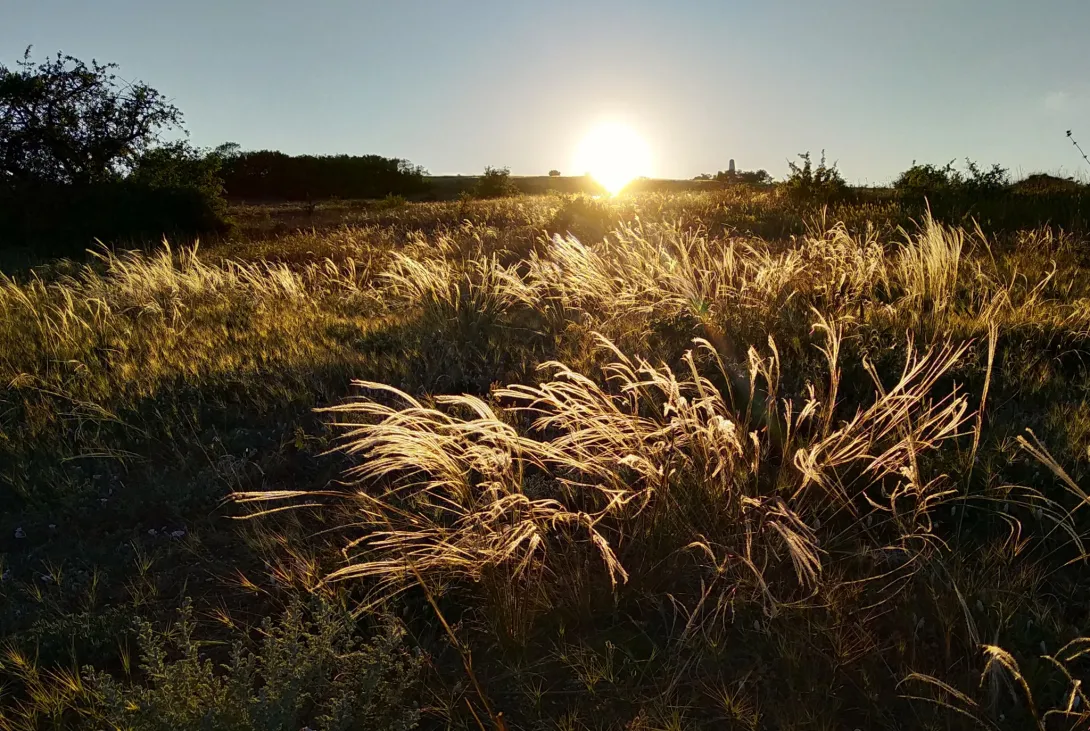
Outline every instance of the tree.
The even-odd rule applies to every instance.
[[[211,208],[221,215],[226,215],[227,205],[224,196],[224,183],[222,177],[222,169],[225,163],[237,157],[239,146],[234,143],[226,143],[211,150],[199,150],[184,142],[176,142],[157,147],[145,152],[134,162],[132,171],[126,179],[131,183],[153,189],[190,190],[199,192],[208,202]]]
[[[549,171],[549,176],[552,177],[559,177],[562,173],[558,170],[554,169]]]
[[[141,82],[126,82],[116,75],[117,64],[87,63],[61,53],[39,64],[32,62],[30,46],[13,69],[0,64],[0,179],[12,183],[36,182],[86,184],[116,180],[132,170],[137,160],[161,141],[163,133],[181,128],[182,113],[156,90]]]

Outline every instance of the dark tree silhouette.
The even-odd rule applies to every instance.
[[[160,141],[163,132],[181,127],[182,113],[157,91],[144,83],[123,81],[114,73],[117,64],[101,64],[93,60],[89,64],[62,53],[39,64],[32,62],[30,47],[12,69],[0,64],[0,178],[12,183],[39,182],[89,184],[115,180],[129,171],[140,156]]]
[[[223,157],[222,173],[227,195],[235,200],[288,200],[307,201],[334,198],[381,198],[388,195],[410,195],[422,192],[427,186],[424,176],[428,173],[425,169],[406,160],[375,155],[355,156],[291,156],[275,151],[231,152]]]
[[[480,198],[493,198],[518,195],[519,191],[510,177],[510,169],[506,167],[497,167],[487,166],[483,174],[478,178],[473,193]]]

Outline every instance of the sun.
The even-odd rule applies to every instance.
[[[612,195],[616,195],[631,181],[638,176],[651,174],[651,157],[650,148],[642,137],[629,126],[618,122],[600,123],[583,138],[576,151],[575,160],[576,170],[587,172]]]

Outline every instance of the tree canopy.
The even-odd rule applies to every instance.
[[[165,132],[181,129],[182,113],[161,94],[141,81],[127,82],[116,75],[117,64],[87,63],[60,53],[38,64],[32,60],[30,47],[12,69],[0,64],[0,179],[12,183],[35,182],[89,184],[115,180],[130,171],[140,156],[162,141]]]

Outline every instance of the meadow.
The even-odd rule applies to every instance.
[[[1090,575],[1086,568],[1090,479],[1090,233],[1072,213],[1066,229],[1014,206],[934,219],[874,193],[826,206],[792,201],[781,190],[641,192],[604,200],[549,194],[494,199],[235,208],[241,234],[221,242],[174,241],[146,251],[99,250],[86,261],[57,260],[0,277],[0,629],[0,729],[317,729],[1078,729],[1090,726],[1084,679],[1090,669]]]

